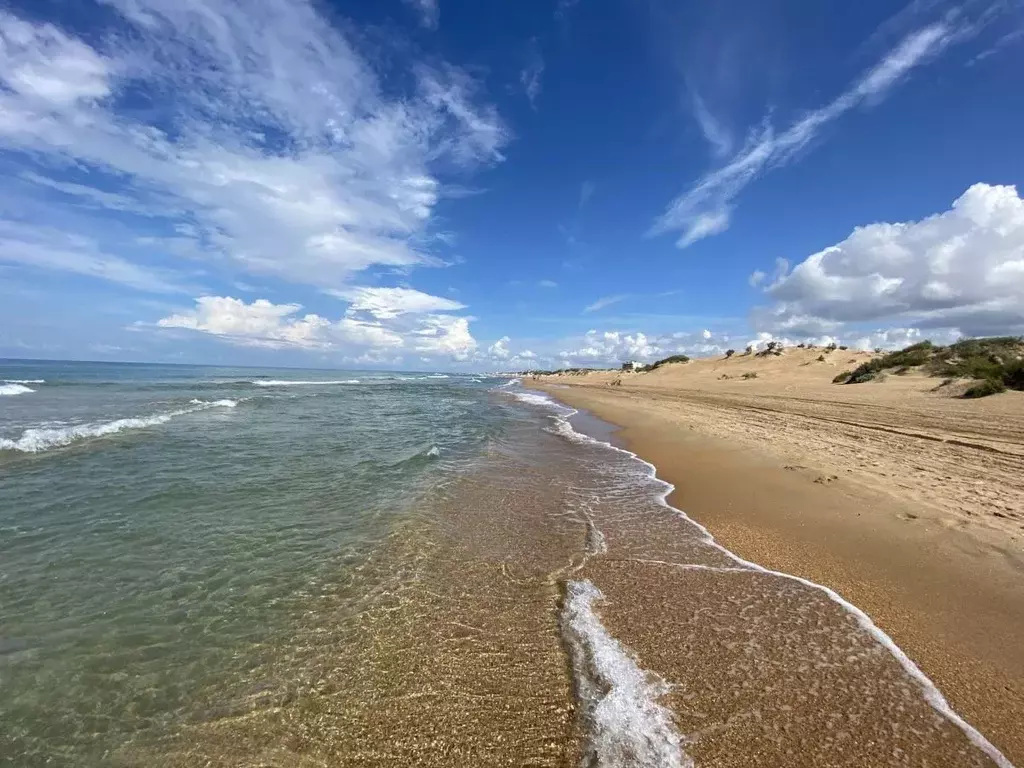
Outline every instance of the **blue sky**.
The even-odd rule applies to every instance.
[[[1016,190],[1024,172],[1024,2],[1011,0],[821,3],[769,0],[706,3],[659,0],[371,0],[313,4],[299,0],[35,0],[0,4],[0,356],[245,364],[481,370],[607,364],[679,353],[702,355],[777,340],[892,347],[927,338],[1024,332],[1024,203]]]

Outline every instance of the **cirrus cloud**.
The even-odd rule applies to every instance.
[[[24,226],[57,226],[125,260],[136,241],[123,232],[143,233],[148,257],[177,265],[181,257],[214,265],[217,270],[250,272],[326,288],[343,284],[371,265],[404,269],[445,263],[427,249],[430,223],[447,173],[501,161],[510,134],[494,108],[480,100],[478,83],[456,66],[402,61],[410,86],[395,91],[341,30],[319,15],[310,0],[207,0],[201,4],[167,0],[104,0],[102,7],[87,4],[101,30],[91,29],[89,39],[0,10],[0,149],[19,171],[19,222]],[[72,214],[86,206],[92,214],[86,219]],[[106,276],[96,269],[77,269],[79,273]]]
[[[689,190],[674,199],[650,229],[649,234],[656,235],[674,231],[682,232],[676,244],[683,249],[700,240],[725,231],[730,225],[735,199],[745,187],[766,171],[791,161],[828,125],[856,107],[882,98],[912,70],[940,52],[958,38],[960,31],[951,21],[940,21],[914,31],[834,100],[804,115],[777,135],[767,123],[752,134],[745,146],[726,163],[698,180]],[[723,140],[712,138],[720,146],[724,146]],[[706,120],[701,119],[707,135]]]

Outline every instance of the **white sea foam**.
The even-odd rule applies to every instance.
[[[514,393],[519,399],[532,404],[546,407],[554,411],[555,427],[552,431],[578,443],[590,443],[627,456],[643,465],[650,480],[660,486],[659,503],[679,516],[699,531],[708,545],[717,549],[743,568],[798,582],[809,588],[820,590],[854,617],[860,627],[867,632],[891,654],[910,678],[918,685],[926,702],[940,714],[961,730],[970,741],[1000,768],[1014,768],[1013,764],[982,734],[953,710],[937,687],[886,633],[876,625],[866,613],[845,599],[833,589],[801,577],[769,569],[740,557],[716,541],[707,528],[690,518],[682,511],[670,505],[667,500],[675,489],[674,485],[657,477],[657,468],[634,453],[627,450],[577,432],[567,418],[577,413],[576,409],[558,403],[544,395],[527,398],[521,396],[534,393]]]
[[[562,630],[571,655],[579,699],[589,726],[584,765],[606,768],[682,768],[694,765],[682,749],[680,735],[674,725],[671,711],[657,703],[658,699],[670,691],[670,686],[663,680],[639,667],[630,654],[605,628],[594,610],[594,602],[603,599],[602,593],[589,581],[569,581],[562,613]]]
[[[159,413],[144,417],[128,418],[99,423],[91,423],[62,427],[34,428],[26,429],[18,439],[14,440],[0,438],[0,450],[12,450],[30,453],[36,453],[69,445],[80,440],[103,437],[127,430],[140,429],[163,424],[176,417],[209,409],[221,407],[233,408],[237,406],[237,401],[226,399],[210,402],[193,400],[190,407]]]
[[[498,385],[500,388],[504,388],[512,386],[521,382],[519,378],[514,378],[502,384]]]
[[[517,391],[510,392],[515,399],[534,405],[548,407],[557,412],[576,413],[573,409],[561,405],[557,403],[544,394],[530,391]]]
[[[0,383],[9,384],[41,384],[45,383],[45,379],[5,379],[0,381]]]
[[[322,385],[337,385],[358,384],[361,382],[357,379],[335,380],[272,380],[258,379],[250,382],[257,386],[266,387],[305,386]]]
[[[440,456],[440,451],[437,446],[433,446],[426,452],[426,456],[433,458],[436,458]]]
[[[35,392],[36,391],[20,383],[15,383],[10,383],[0,384],[0,396],[10,396]]]

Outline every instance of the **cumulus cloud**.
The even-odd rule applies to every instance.
[[[703,356],[721,354],[725,349],[719,344],[710,342],[712,334],[708,330],[693,332],[678,332],[670,334],[651,335],[642,332],[604,331],[590,330],[575,344],[559,352],[557,356],[562,365],[580,365],[613,366],[632,360],[646,362],[676,354],[685,354],[691,356]],[[722,336],[722,343],[728,343],[730,337]]]
[[[314,313],[295,318],[302,306],[295,304],[276,305],[264,299],[258,299],[250,304],[232,297],[203,296],[197,299],[193,310],[171,315],[158,321],[159,327],[189,329],[227,338],[249,346],[323,348],[331,346],[328,330],[332,324]]]
[[[855,229],[845,240],[813,254],[774,281],[764,292],[776,303],[753,312],[754,326],[764,331],[809,336],[840,331],[853,324],[877,323],[924,329],[957,329],[966,336],[1024,331],[1024,204],[1015,187],[976,184],[959,197],[947,211],[917,221],[872,224]]]
[[[646,360],[658,354],[661,350],[643,332],[627,333],[616,331],[599,332],[591,329],[584,336],[583,345],[577,348],[562,351],[559,355],[563,360],[583,362],[599,362],[604,363],[637,359]]]
[[[406,351],[443,361],[465,361],[475,352],[477,344],[470,331],[470,317],[452,315],[447,312],[465,307],[461,304],[410,289],[396,288],[360,289],[348,296],[350,304],[342,317],[332,320],[316,314],[299,315],[302,308],[299,304],[275,304],[260,298],[250,303],[232,297],[206,296],[196,299],[194,308],[175,313],[158,321],[158,328],[183,329],[210,334],[243,346],[331,350],[363,362],[382,362],[382,355]]]
[[[677,245],[682,249],[702,239],[725,231],[729,226],[736,198],[746,186],[766,171],[789,162],[829,124],[856,107],[881,99],[908,73],[947,47],[958,36],[950,21],[941,21],[914,31],[833,101],[804,115],[778,135],[767,123],[751,135],[745,146],[724,165],[705,175],[690,189],[672,201],[650,230],[651,235],[675,231],[681,232]],[[724,146],[715,126],[709,121],[704,130],[712,129],[710,140]],[[703,127],[710,115],[696,107],[695,111]]]
[[[497,360],[507,360],[511,355],[508,345],[511,340],[509,336],[504,336],[488,347],[487,354],[491,357]]]
[[[24,222],[73,221],[63,213],[84,204],[94,213],[71,234],[96,241],[98,248],[131,260],[123,240],[113,244],[106,225],[134,214],[147,234],[147,251],[175,264],[180,257],[326,288],[342,284],[371,265],[402,268],[443,263],[423,248],[446,170],[499,162],[509,134],[494,108],[480,100],[478,84],[466,73],[450,65],[411,63],[408,89],[392,90],[339,30],[317,14],[309,0],[208,0],[200,4],[165,0],[105,0],[117,20],[84,42],[69,31],[0,13],[0,147],[22,170]]]

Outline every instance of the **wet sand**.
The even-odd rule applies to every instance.
[[[766,417],[750,419],[749,398],[742,408],[724,396],[708,401],[704,391],[684,392],[668,387],[606,386],[608,382],[582,377],[525,383],[545,389],[560,400],[622,427],[618,439],[658,468],[659,477],[677,486],[669,502],[709,528],[719,542],[745,559],[831,587],[867,613],[937,685],[955,710],[1019,765],[1024,762],[1024,568],[1014,527],[1013,485],[994,494],[1008,516],[994,518],[994,524],[963,525],[942,510],[946,498],[922,499],[915,491],[905,501],[892,492],[899,473],[889,472],[890,484],[862,482],[854,471],[839,476],[828,450],[805,452],[798,463],[769,437],[773,423],[784,433],[786,414],[772,409],[768,395],[756,404]],[[643,594],[669,612],[685,589],[680,574],[631,573],[627,579],[604,578],[603,588],[615,607],[604,616],[610,630],[628,640],[644,660],[653,658],[684,680],[700,665],[685,665],[682,655],[665,650],[666,621],[645,627],[639,615],[628,618],[626,591]],[[988,461],[993,472],[1011,471],[1016,459],[1011,438],[974,434],[974,440],[999,439],[1003,452]],[[821,445],[841,442],[845,431],[830,420],[803,423]],[[972,463],[951,461],[942,467],[953,488],[973,485]],[[729,764],[712,749],[697,755],[699,764]],[[929,456],[901,454],[891,461],[928,462]],[[843,413],[853,421],[866,416],[853,403]],[[900,453],[900,434],[890,440],[890,452]],[[724,440],[730,418],[738,438]],[[744,422],[751,424],[748,439],[739,438]],[[867,397],[871,391],[863,389],[849,396]],[[885,442],[872,448],[884,453]]]

